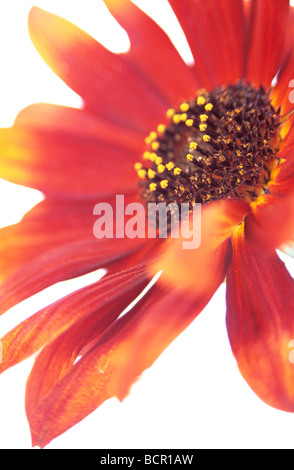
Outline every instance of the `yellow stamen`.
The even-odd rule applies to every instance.
[[[191,150],[196,150],[198,146],[199,145],[195,142],[190,142],[189,147]]]
[[[157,128],[158,133],[163,134],[165,132],[166,128],[166,126],[162,124],[159,124]]]
[[[204,114],[201,114],[200,117],[201,122],[206,122],[208,118],[208,115]]]
[[[150,183],[149,186],[150,191],[152,192],[156,191],[157,187],[157,184],[155,183]]]
[[[139,169],[137,173],[139,178],[142,179],[144,179],[146,176],[146,170],[142,169]]]
[[[174,115],[176,111],[174,110],[176,109],[171,108],[167,110],[166,115],[170,120]]]
[[[156,151],[156,149],[157,151],[160,145],[159,142],[155,141],[153,142],[152,142],[151,146],[152,150]]]
[[[213,104],[211,103],[207,103],[205,106],[205,110],[207,111],[211,111],[213,108]]]
[[[206,103],[206,99],[202,96],[199,96],[197,99],[197,105],[200,106],[204,105]]]
[[[189,104],[185,102],[183,103],[181,103],[180,108],[182,112],[187,112],[189,109]]]
[[[207,129],[207,124],[200,124],[199,127],[200,131],[203,132]]]
[[[162,158],[160,157],[156,157],[155,162],[156,165],[160,165],[162,162]]]
[[[170,162],[166,164],[166,168],[170,171],[174,168],[174,163],[172,162]]]
[[[193,119],[187,119],[185,122],[186,126],[188,127],[192,127],[194,123]]]
[[[157,169],[159,173],[163,173],[165,169],[165,166],[161,164],[157,166]]]
[[[194,159],[193,155],[192,155],[188,153],[186,156],[187,161],[191,161],[191,163]]]
[[[142,163],[138,162],[137,161],[134,165],[134,169],[137,171],[139,171],[142,167],[143,166]]]
[[[153,179],[155,177],[156,173],[154,170],[150,169],[148,169],[148,177],[149,179]]]
[[[208,142],[212,139],[211,138],[210,136],[205,134],[204,136],[203,134],[203,140],[204,142]]]
[[[168,187],[168,180],[162,180],[160,183],[161,188],[163,188],[164,189]]]
[[[177,175],[179,175],[181,173],[181,169],[178,167],[177,166],[174,170],[174,174]]]

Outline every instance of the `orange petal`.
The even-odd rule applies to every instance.
[[[268,404],[276,408],[286,411],[294,412],[294,375],[293,352],[294,324],[293,320],[294,302],[294,282],[287,270],[274,251],[271,255],[265,256],[259,251],[252,249],[247,243],[242,233],[237,236],[233,237],[233,262],[227,277],[227,324],[229,339],[241,373],[250,386],[259,397]]]
[[[163,270],[163,278],[172,286],[190,286],[192,293],[200,293],[208,288],[214,281],[215,277],[219,277],[224,278],[227,265],[230,259],[229,252],[230,254],[229,246],[227,242],[236,226],[242,223],[245,216],[249,210],[249,205],[239,200],[226,200],[228,201],[215,202],[201,207],[201,236],[200,247],[193,249],[184,249],[185,240],[182,235],[177,239],[169,239],[164,247],[162,255],[156,263],[154,269],[158,271]],[[200,230],[200,227],[194,225],[194,229]]]

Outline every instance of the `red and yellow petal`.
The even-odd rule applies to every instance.
[[[168,105],[160,93],[141,72],[135,64],[129,61],[127,55],[113,54],[102,46],[90,36],[69,22],[57,16],[33,6],[29,18],[29,30],[32,41],[39,53],[56,74],[78,94],[82,97],[88,109],[103,116],[111,121],[139,131],[151,130],[157,124]]]
[[[245,231],[246,239],[257,249],[261,249],[265,251],[274,249],[294,239],[294,192],[292,188],[292,194],[287,197],[282,198],[273,194],[269,194],[259,197],[258,202],[251,205],[251,211],[247,216],[245,220]]]
[[[274,250],[270,256],[264,256],[260,250],[255,250],[249,246],[241,230],[238,235],[233,237],[233,262],[227,276],[227,326],[230,343],[242,375],[257,395],[266,403],[281,410],[294,412],[294,367],[290,354],[293,348],[294,328],[293,314],[294,308],[294,281],[277,255]]]
[[[137,175],[133,168],[133,164],[144,150],[144,141],[141,136],[131,131],[124,130],[120,127],[96,118],[81,110],[52,105],[40,104],[31,106],[21,112],[12,128],[0,130],[0,151],[1,155],[0,166],[1,177],[15,183],[29,186],[40,190],[47,195],[60,197],[114,194],[120,192],[136,191],[137,183]]]
[[[242,0],[169,0],[170,3],[181,25],[188,40],[195,62],[195,72],[202,86],[209,89],[213,87],[235,82],[244,76],[245,57],[244,30],[245,25],[244,21],[243,6]]]
[[[184,330],[203,308],[211,296],[192,299],[185,290],[171,291],[160,284],[156,284],[148,294],[128,313],[122,317],[112,326],[105,333],[90,350],[83,355],[73,367],[70,363],[65,376],[61,372],[60,364],[60,379],[56,380],[56,369],[52,373],[52,380],[44,377],[44,364],[48,364],[55,357],[54,343],[45,348],[37,360],[27,384],[26,401],[27,414],[31,429],[33,444],[43,447],[54,438],[68,429],[89,414],[108,398],[117,397],[121,400],[128,394],[132,384],[145,369],[151,366],[161,353],[179,333]],[[66,359],[70,361],[71,351],[67,350]],[[47,381],[51,381],[51,389],[46,388]],[[46,393],[37,393],[43,389]]]
[[[248,33],[249,37],[248,54],[246,76],[247,79],[257,86],[262,85],[266,87],[270,87],[272,81],[279,69],[285,42],[285,35],[287,27],[289,11],[289,0],[282,0],[278,2],[275,0],[252,0],[251,5],[251,14]]]

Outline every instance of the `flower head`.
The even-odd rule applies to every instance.
[[[81,30],[64,20],[37,8],[32,9],[29,21],[31,38],[40,54],[59,76],[84,99],[84,108],[79,110],[49,105],[34,105],[21,112],[12,128],[1,130],[1,151],[0,170],[2,178],[42,190],[46,199],[26,215],[21,223],[1,230],[1,312],[53,283],[105,266],[107,273],[101,281],[66,297],[30,317],[3,338],[3,371],[41,348],[27,383],[26,410],[34,443],[43,446],[82,419],[110,397],[124,398],[135,380],[192,321],[203,309],[221,283],[226,279],[228,336],[242,375],[260,398],[273,407],[294,412],[294,369],[289,357],[289,344],[294,336],[293,310],[294,306],[293,280],[275,250],[293,239],[294,188],[293,183],[293,105],[288,95],[294,57],[293,16],[287,0],[262,2],[258,0],[169,0],[189,42],[195,63],[189,66],[184,62],[165,33],[129,0],[105,0],[106,5],[130,35],[131,50],[125,55],[112,54]],[[95,239],[93,235],[93,209],[99,201],[114,207],[117,195],[123,195],[127,203],[188,205],[191,213],[195,204],[202,204],[201,245],[193,250],[182,250],[183,235],[174,239],[140,236]],[[149,290],[126,314],[120,315],[148,286]],[[116,213],[115,234],[121,234],[121,219]],[[150,288],[150,282],[159,271],[161,277]]]

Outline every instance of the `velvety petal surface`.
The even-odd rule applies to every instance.
[[[216,86],[225,85],[236,81],[244,76],[245,58],[245,44],[243,4],[242,0],[169,0],[170,3],[183,29],[189,43],[195,62],[195,72],[202,86],[209,89]]]
[[[233,262],[227,276],[227,328],[232,350],[237,360],[239,368],[243,376],[253,390],[263,401],[272,406],[287,411],[294,412],[294,366],[291,353],[293,347],[294,329],[293,313],[294,309],[294,282],[284,265],[275,252],[266,256],[259,250],[251,249],[241,231],[237,236],[233,237]]]

